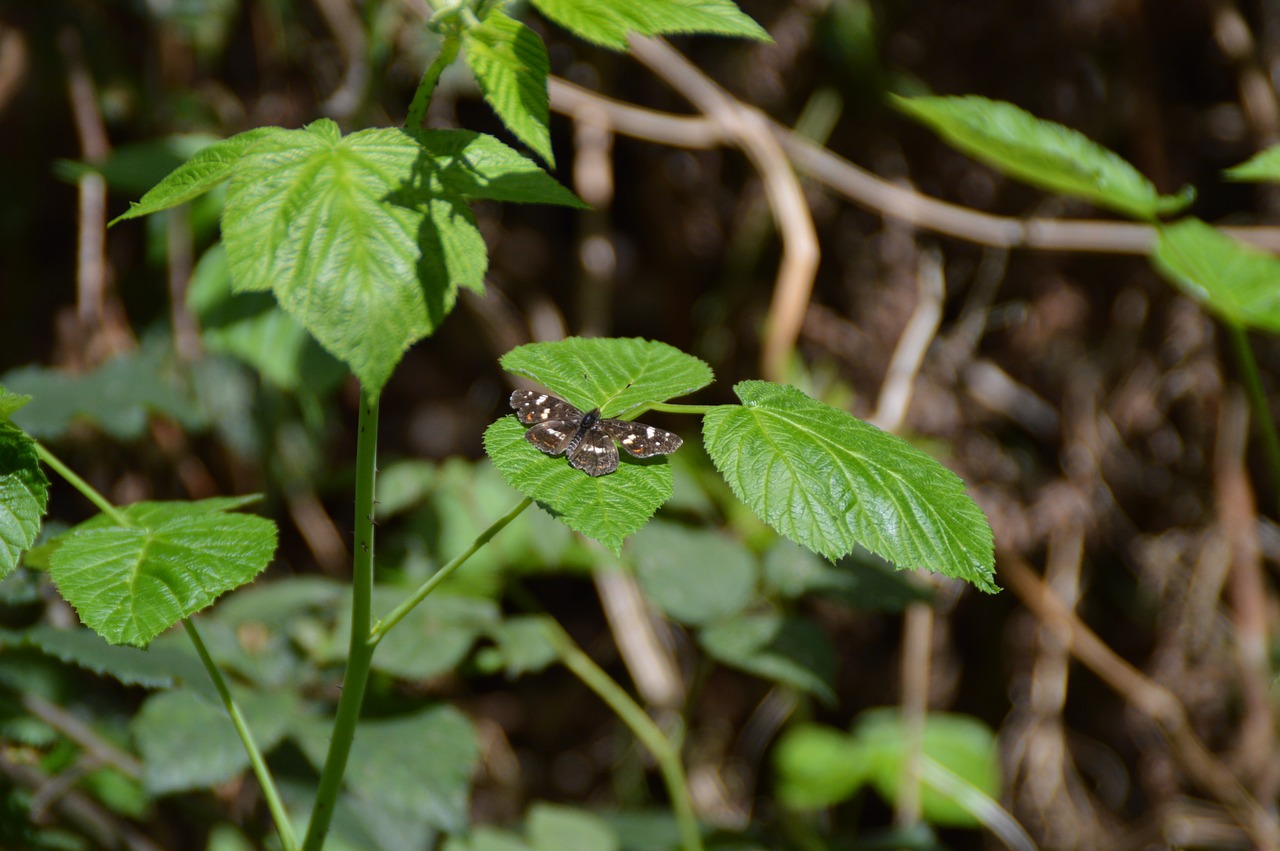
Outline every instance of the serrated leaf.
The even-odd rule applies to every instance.
[[[982,511],[966,493],[961,480],[931,457],[901,439],[809,397],[793,387],[750,380],[734,386],[743,406],[719,406],[704,417],[703,429],[707,452],[736,495],[767,523],[784,536],[834,561],[860,545],[902,567],[923,567],[970,582],[985,591],[995,592],[993,538]]]
[[[537,802],[530,807],[526,830],[530,842],[535,851],[565,851],[570,848],[576,851],[618,851],[620,845],[615,830],[599,817],[581,809],[542,802]]]
[[[867,766],[861,750],[848,734],[825,725],[813,724],[798,724],[786,730],[774,748],[773,756],[778,800],[792,809],[817,809],[832,806],[852,796],[867,781]]]
[[[550,66],[546,47],[536,33],[495,8],[479,25],[466,31],[467,60],[487,101],[509,129],[550,165],[555,166],[548,127],[549,117],[547,82]]]
[[[1161,196],[1152,183],[1127,161],[1075,130],[1039,118],[1011,104],[975,96],[955,97],[892,97],[892,103],[903,112],[935,130],[953,147],[1012,177],[1048,191],[1070,195],[1138,219],[1148,220],[1180,211],[1194,201],[1194,190],[1187,186],[1174,196]]]
[[[528,344],[509,350],[499,361],[505,371],[530,378],[585,411],[600,406],[604,416],[615,417],[646,404],[688,394],[710,384],[714,377],[710,367],[703,361],[664,343],[636,338],[572,338],[554,342]]]
[[[49,439],[61,436],[77,419],[88,419],[106,433],[120,440],[135,440],[145,434],[149,416],[159,414],[171,417],[193,431],[204,427],[206,421],[183,386],[172,361],[172,348],[162,341],[148,340],[140,350],[115,357],[91,372],[78,374],[62,370],[33,366],[13,370],[3,377],[3,384],[31,394],[33,400],[13,415],[14,422],[36,438]]]
[[[276,127],[262,127],[249,130],[203,148],[151,189],[137,202],[132,203],[128,211],[115,219],[109,224],[150,214],[182,204],[206,192],[230,177],[236,165],[244,154],[259,142],[289,131]]]
[[[1225,176],[1232,180],[1247,182],[1275,182],[1280,181],[1280,144],[1269,148],[1258,153],[1245,162],[1224,171]]]
[[[1188,218],[1158,230],[1156,247],[1152,257],[1153,265],[1164,277],[1226,321],[1245,327],[1280,332],[1280,259],[1237,241],[1198,219]]]
[[[698,638],[700,643],[711,657],[723,663],[763,678],[788,685],[815,696],[829,704],[835,701],[833,686],[836,663],[835,652],[825,634],[811,621],[771,613],[733,618],[700,631]]]
[[[230,780],[249,767],[250,761],[232,722],[222,706],[212,704],[187,689],[155,694],[147,700],[132,723],[132,730],[144,760],[146,787],[153,793],[162,794],[206,788]],[[297,696],[287,691],[269,693],[244,691],[235,695],[260,750],[266,753],[281,740],[297,710]]]
[[[32,397],[29,395],[10,392],[0,385],[0,421],[10,418],[12,414],[23,407],[30,402]]]
[[[632,542],[637,578],[647,597],[672,619],[687,624],[703,624],[734,614],[744,608],[754,598],[759,571],[754,557],[741,542],[732,540],[710,529],[693,530],[670,523],[654,522],[636,535]]]
[[[380,389],[409,345],[433,332],[454,305],[459,285],[482,292],[486,259],[483,241],[464,200],[472,198],[576,204],[577,200],[531,162],[492,138],[461,131],[408,132],[398,129],[370,129],[342,137],[333,121],[322,120],[296,131],[282,131],[261,140],[240,158],[229,188],[222,224],[236,291],[273,291],[279,303],[331,353],[347,364],[367,388]]]
[[[626,50],[628,33],[646,35],[707,33],[734,36],[763,41],[771,40],[767,33],[754,21],[741,12],[730,0],[575,0],[534,0],[534,5],[545,15],[584,39],[615,50]]]
[[[468,718],[452,706],[436,706],[415,714],[387,720],[363,721],[353,745],[346,773],[346,785],[357,797],[377,803],[392,813],[417,817],[444,831],[460,831],[468,824],[469,780],[479,755],[475,733]],[[294,728],[300,746],[318,771],[324,763],[332,724],[317,721]]]
[[[954,827],[977,827],[982,823],[963,799],[958,799],[931,781],[931,775],[941,769],[987,799],[998,798],[1000,794],[999,754],[994,735],[988,727],[976,718],[952,713],[930,712],[926,717],[921,746],[924,763],[921,767],[922,788],[920,802],[923,816],[929,823]],[[895,708],[868,711],[860,716],[853,729],[853,740],[859,747],[870,779],[885,800],[896,801],[904,774],[903,763],[906,757],[905,735],[900,711]]]
[[[35,442],[20,429],[0,417],[0,578],[7,576],[16,568],[21,553],[33,545],[40,531],[42,517],[47,510],[49,481],[41,468]],[[16,401],[23,398],[14,394],[3,393],[0,401],[7,400],[12,411],[22,406]]]
[[[672,474],[665,458],[653,458],[642,461],[628,458],[621,462],[616,472],[605,476],[592,477],[570,467],[563,457],[551,457],[540,452],[524,439],[525,429],[514,416],[506,416],[491,424],[484,434],[485,451],[505,480],[518,491],[536,500],[540,507],[572,529],[599,542],[616,555],[620,555],[622,542],[641,527],[672,494]]]
[[[222,513],[221,507],[234,504],[236,498],[198,503],[140,503],[121,509],[132,526],[114,525],[109,519],[97,518],[58,537],[59,547],[52,553],[50,573],[62,596],[76,609],[82,621],[112,643],[145,647],[157,634],[212,603],[219,595],[250,581],[266,567],[276,547],[276,530],[272,521],[251,515]]]
[[[49,626],[37,626],[23,634],[24,642],[59,660],[114,679],[126,685],[136,685],[148,688],[168,688],[174,685],[178,678],[205,675],[203,668],[192,664],[192,659],[187,655],[163,648],[154,648],[144,651],[136,648],[111,645],[93,631],[84,628],[60,629]]]

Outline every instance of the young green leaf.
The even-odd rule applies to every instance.
[[[547,79],[550,68],[546,47],[536,33],[495,7],[478,26],[466,30],[465,41],[468,62],[487,101],[510,130],[549,164],[554,166],[548,126],[549,118]]]
[[[508,677],[515,678],[524,674],[538,672],[556,662],[559,657],[558,651],[548,632],[547,615],[526,615],[505,619],[491,629],[491,636],[496,643]]]
[[[1161,196],[1152,183],[1124,159],[1075,130],[1036,117],[1012,104],[978,97],[892,97],[892,103],[903,112],[938,132],[953,147],[1008,175],[1043,189],[1076,197],[1135,218],[1149,220],[1183,210],[1194,198],[1194,189],[1186,187],[1174,196]]]
[[[672,494],[672,474],[665,458],[642,461],[626,458],[612,474],[594,478],[570,467],[563,457],[546,456],[524,439],[525,429],[514,416],[506,416],[491,424],[484,434],[485,451],[505,480],[518,491],[535,499],[543,509],[572,529],[599,542],[616,555],[620,554],[623,540],[640,528]]]
[[[133,721],[132,730],[144,760],[146,787],[154,793],[163,794],[204,788],[229,781],[250,766],[249,757],[225,709],[185,689],[158,693],[149,698]],[[235,695],[254,734],[255,741],[264,754],[280,742],[298,708],[296,695],[290,691],[267,693],[244,690]]]
[[[1158,230],[1158,239],[1152,258],[1155,268],[1166,278],[1226,321],[1245,327],[1280,333],[1280,259],[1237,241],[1198,219],[1188,218]]]
[[[33,545],[40,531],[41,519],[47,509],[49,481],[40,467],[35,441],[0,414],[0,578],[9,575],[17,565],[20,554]],[[15,412],[25,398],[0,388],[0,407]]]
[[[1245,162],[1229,169],[1224,172],[1228,179],[1245,182],[1280,182],[1280,144],[1262,151],[1255,155]]]
[[[342,136],[333,122],[324,120],[295,131],[282,131],[263,138],[239,158],[230,186],[222,225],[236,291],[274,291],[279,303],[331,353],[347,364],[367,388],[380,388],[408,346],[433,332],[454,305],[458,286],[482,292],[486,257],[483,240],[465,201],[471,198],[580,204],[533,163],[492,138],[461,131],[409,132],[397,129],[373,129]]]
[[[701,33],[735,36],[762,41],[771,40],[767,33],[754,21],[741,12],[731,0],[534,0],[534,5],[545,15],[584,39],[614,50],[626,50],[628,33],[647,36]]]
[[[926,718],[922,744],[923,754],[921,804],[923,816],[930,823],[944,826],[977,827],[981,821],[964,801],[930,780],[939,767],[985,798],[998,798],[1000,791],[999,754],[992,731],[978,719],[964,715],[930,712]],[[896,801],[904,774],[903,762],[907,757],[903,720],[898,709],[881,709],[867,712],[860,716],[853,730],[853,739],[859,746],[871,782],[887,801]]]
[[[704,418],[704,438],[708,453],[739,499],[782,535],[834,561],[860,545],[902,567],[924,567],[971,582],[984,591],[995,592],[993,536],[981,510],[966,493],[960,479],[928,455],[899,438],[812,399],[793,387],[749,380],[734,387],[744,405],[717,407]]]
[[[351,751],[346,776],[347,787],[359,798],[377,803],[392,813],[419,818],[442,830],[456,832],[467,827],[470,778],[479,754],[475,732],[467,716],[451,706],[441,705],[405,717],[363,722]],[[324,763],[332,725],[326,721],[311,721],[295,726],[294,734],[308,759],[319,769]]]
[[[836,668],[836,653],[824,632],[812,621],[770,613],[728,619],[701,631],[698,636],[699,642],[710,656],[725,664],[766,679],[785,684],[813,695],[829,705],[836,701],[833,685]]]
[[[672,619],[687,624],[705,624],[740,612],[754,598],[759,572],[755,557],[743,544],[709,529],[694,530],[671,523],[654,522],[639,532],[632,543],[637,577],[647,597]]]
[[[601,406],[603,416],[616,417],[646,404],[692,393],[713,382],[713,373],[705,362],[664,343],[636,338],[575,338],[554,342],[527,344],[508,351],[499,361],[506,371],[532,379],[555,394],[585,411]]]
[[[110,642],[145,647],[157,634],[212,603],[218,596],[250,581],[268,565],[276,546],[276,528],[270,520],[252,515],[224,513],[236,498],[191,503],[137,503],[121,510],[131,526],[118,526],[102,515],[59,536],[57,549],[52,553],[50,572],[62,595],[77,611],[83,622]]]
[[[289,131],[276,127],[262,127],[249,130],[203,148],[151,189],[125,213],[113,220],[111,224],[124,220],[151,214],[189,201],[208,191],[231,176],[237,163],[244,154],[261,140]]]
[[[0,385],[0,421],[9,419],[13,413],[27,405],[32,399],[30,395],[15,393],[9,391]]]
[[[830,807],[852,796],[867,781],[867,766],[860,747],[848,734],[825,725],[802,723],[786,729],[773,751],[778,799],[790,808],[804,810]]]

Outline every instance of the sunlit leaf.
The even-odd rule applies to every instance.
[[[534,31],[494,7],[480,25],[465,31],[467,59],[487,101],[509,129],[548,163],[554,166],[548,126],[549,116],[547,81],[550,68],[546,47]]]
[[[1167,279],[1222,318],[1244,327],[1280,332],[1280,259],[1231,238],[1198,219],[1189,218],[1159,229],[1157,243],[1152,259],[1157,270]]]
[[[764,41],[770,40],[768,34],[754,21],[741,12],[731,0],[605,0],[534,0],[534,4],[542,13],[582,38],[615,50],[626,49],[628,33],[651,36],[681,33],[701,33],[725,35]]]

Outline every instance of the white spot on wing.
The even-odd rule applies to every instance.
[[[646,435],[648,439],[653,439],[655,435],[656,431],[654,427],[648,426],[646,429]]]

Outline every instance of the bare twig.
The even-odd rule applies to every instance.
[[[781,380],[796,343],[811,294],[821,253],[813,220],[797,176],[771,128],[771,123],[760,111],[732,97],[665,41],[632,37],[629,43],[636,56],[720,126],[723,135],[740,147],[760,173],[783,244],[782,258],[776,278],[762,354],[762,372],[772,380]]]

